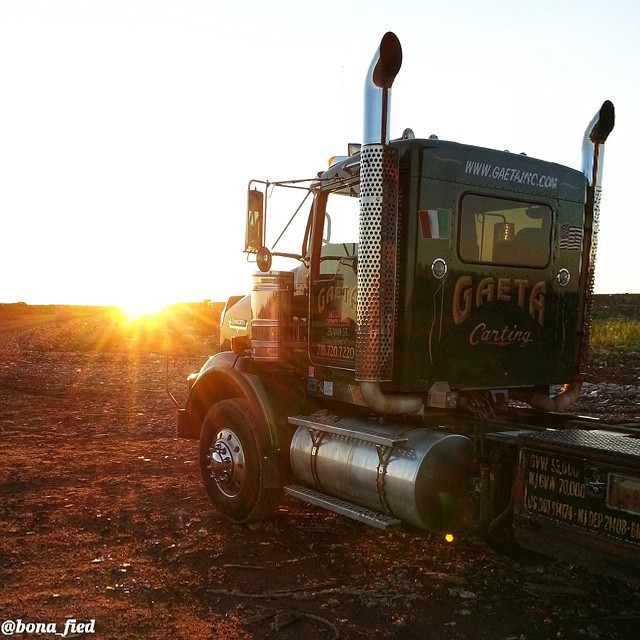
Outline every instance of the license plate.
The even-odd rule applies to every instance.
[[[640,514],[640,479],[611,473],[608,478],[607,506],[633,514]]]

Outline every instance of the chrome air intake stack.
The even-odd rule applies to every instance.
[[[399,172],[397,149],[389,145],[390,99],[391,88],[402,63],[402,49],[396,34],[386,32],[369,68],[365,84],[364,127],[363,144],[361,148],[360,189],[360,223],[359,232],[356,358],[356,378],[360,383],[365,402],[374,410],[381,413],[416,413],[422,406],[422,400],[413,396],[388,396],[381,392],[379,383],[393,380],[393,340],[397,311],[397,279]]]

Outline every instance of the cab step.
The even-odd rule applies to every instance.
[[[387,530],[399,528],[401,524],[400,520],[391,516],[387,516],[380,513],[319,492],[300,485],[288,485],[284,487],[285,493],[306,502],[350,518],[382,530]]]

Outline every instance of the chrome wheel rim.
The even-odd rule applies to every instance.
[[[246,468],[244,451],[240,440],[233,430],[226,428],[219,431],[208,452],[208,467],[211,479],[215,482],[221,492],[228,497],[235,497],[242,491],[246,478]]]

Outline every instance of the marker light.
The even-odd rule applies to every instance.
[[[333,156],[329,158],[328,165],[330,167],[339,162],[345,160],[349,156]]]
[[[558,271],[557,276],[557,281],[559,285],[563,287],[568,285],[570,280],[570,272],[565,268],[563,268]]]
[[[445,536],[445,541],[449,543],[453,542],[454,538],[453,534],[449,533],[448,532]]]
[[[436,258],[433,262],[431,266],[432,273],[435,278],[440,279],[444,277],[447,273],[448,267],[444,259],[440,258]]]

